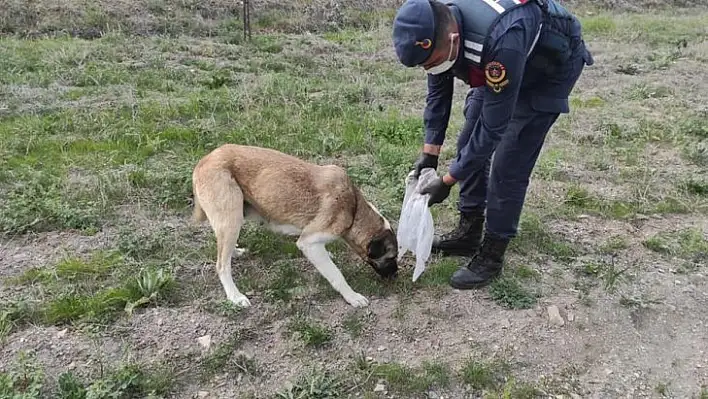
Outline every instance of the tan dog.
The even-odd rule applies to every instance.
[[[226,144],[214,150],[201,159],[193,171],[194,221],[199,222],[208,219],[217,239],[216,270],[227,297],[232,302],[243,307],[250,306],[250,300],[235,287],[231,272],[232,255],[240,256],[246,251],[236,247],[240,231],[245,220],[260,220],[275,232],[299,237],[295,243],[305,256],[352,307],[368,306],[368,300],[350,287],[326,250],[325,245],[340,237],[382,277],[395,277],[398,269],[396,236],[388,222],[352,182],[344,169],[334,165],[319,166],[271,149],[240,145]]]

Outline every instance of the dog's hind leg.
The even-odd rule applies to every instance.
[[[233,303],[242,307],[247,307],[251,305],[248,299],[235,285],[232,275],[231,262],[244,221],[243,208],[243,194],[240,188],[229,174],[224,173],[211,175],[210,187],[219,187],[218,192],[208,192],[200,195],[201,205],[210,222],[216,237],[217,245],[217,252],[216,271],[228,299]]]
[[[231,262],[234,251],[235,245],[238,239],[242,222],[238,221],[228,225],[223,225],[216,232],[217,240],[218,260],[216,266],[218,276],[228,299],[233,303],[242,307],[249,307],[251,304],[247,297],[239,291],[233,280],[232,273]]]
[[[331,259],[325,245],[335,239],[336,237],[322,233],[311,233],[303,232],[296,243],[298,247],[306,257],[316,268],[319,272],[342,297],[351,305],[355,307],[363,307],[368,305],[368,301],[366,297],[356,292],[349,286],[341,272]]]

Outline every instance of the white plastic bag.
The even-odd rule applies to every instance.
[[[416,258],[416,262],[412,280],[415,282],[425,269],[426,264],[431,252],[434,232],[433,219],[428,206],[429,194],[420,194],[420,190],[437,178],[435,170],[431,168],[426,168],[421,171],[419,179],[414,178],[415,171],[411,171],[405,179],[406,187],[397,232],[397,237],[399,254],[398,258],[399,262],[409,249]]]

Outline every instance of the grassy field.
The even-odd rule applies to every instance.
[[[396,225],[406,176],[421,147],[425,73],[398,65],[390,41],[391,4],[326,7],[303,1],[292,6],[302,13],[287,17],[267,3],[256,3],[252,41],[243,41],[237,5],[193,1],[169,5],[158,0],[87,7],[82,1],[68,2],[60,9],[2,0],[0,24],[0,303],[0,398],[266,398],[655,397],[708,398],[708,59],[708,9],[622,11],[572,7],[580,15],[596,65],[587,68],[571,98],[571,111],[554,126],[535,170],[518,237],[512,247],[504,275],[487,289],[463,293],[449,288],[446,281],[462,260],[435,258],[417,283],[411,283],[412,259],[408,258],[398,281],[385,284],[340,242],[329,249],[352,287],[372,302],[366,309],[351,309],[297,250],[293,240],[249,226],[239,241],[251,254],[233,262],[234,280],[254,306],[241,311],[228,303],[214,270],[216,244],[209,225],[190,226],[192,167],[210,150],[226,142],[268,146],[316,162],[342,165],[367,196]],[[466,88],[459,82],[441,172],[453,155]],[[457,188],[445,203],[433,209],[436,228],[447,229],[456,222]]]

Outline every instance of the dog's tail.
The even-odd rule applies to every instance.
[[[192,216],[192,222],[196,224],[197,223],[202,222],[206,219],[206,215],[204,211],[200,205],[198,199],[196,192],[194,192],[193,195],[194,198],[193,203],[194,204]]]

